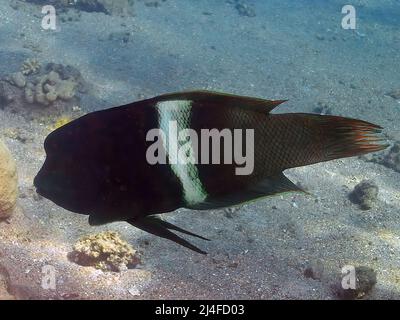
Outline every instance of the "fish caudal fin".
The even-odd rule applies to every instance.
[[[194,251],[202,254],[206,254],[206,253],[179,236],[170,231],[169,229],[173,230],[192,236],[205,240],[209,241],[210,240],[200,236],[185,230],[163,220],[155,216],[148,216],[143,218],[132,220],[128,220],[127,222],[136,227],[142,230],[152,234],[175,242],[185,247]]]
[[[382,128],[379,126],[365,121],[337,116],[297,113],[299,114],[291,114],[273,115],[279,122],[284,124],[284,129],[285,135],[282,134],[281,143],[286,146],[279,156],[286,160],[283,164],[284,169],[293,168],[336,159],[361,155],[382,150],[389,146],[384,143],[385,139],[381,134]]]
[[[325,161],[341,158],[355,156],[382,150],[388,147],[388,145],[381,143],[385,140],[379,136],[382,129],[380,126],[360,120],[353,119],[335,116],[322,116],[319,120],[320,131],[325,141],[323,143],[325,152],[324,153]]]

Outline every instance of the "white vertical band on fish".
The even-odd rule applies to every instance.
[[[192,205],[200,203],[207,198],[207,193],[199,177],[199,173],[196,164],[192,163],[181,163],[178,158],[178,150],[181,143],[178,138],[178,133],[182,130],[190,128],[190,121],[192,102],[188,100],[180,100],[178,101],[166,101],[158,102],[156,106],[159,116],[159,127],[165,134],[166,142],[163,138],[163,145],[170,163],[171,168],[180,181],[183,187],[184,199],[187,204]],[[198,151],[191,146],[191,154]]]

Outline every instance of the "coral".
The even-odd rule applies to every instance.
[[[376,201],[378,196],[379,190],[379,189],[374,182],[365,180],[355,186],[354,190],[350,193],[349,197],[351,201],[357,204],[359,204],[361,209],[363,210],[367,210],[371,209],[373,205]]]
[[[15,207],[18,194],[17,179],[17,173],[15,161],[12,157],[10,152],[4,143],[0,141],[0,218],[5,218],[9,217],[12,213]]]
[[[121,271],[130,266],[134,266],[138,263],[138,259],[135,255],[136,251],[127,243],[121,239],[119,235],[115,232],[108,231],[83,237],[74,245],[74,251],[70,255],[70,259],[81,265],[88,266],[93,266],[104,271]]]
[[[78,91],[82,93],[86,93],[88,90],[88,85],[84,79],[83,78],[79,70],[69,65],[64,66],[63,64],[48,63],[45,68],[47,73],[53,71],[59,74],[61,79],[64,80],[70,80],[78,84],[77,85],[76,87]]]
[[[75,96],[77,84],[73,78],[65,80],[62,80],[59,74],[54,71],[50,71],[49,73],[42,76],[37,79],[35,83],[30,82],[26,85],[25,92],[25,98],[27,102],[32,103],[36,102],[42,105],[48,105],[54,102],[58,99],[65,100],[71,100]]]
[[[31,104],[36,103],[43,105],[49,105],[53,103],[58,99],[66,101],[70,100],[75,97],[76,91],[85,92],[87,91],[87,86],[80,73],[78,70],[70,66],[65,66],[58,64],[49,63],[46,67],[46,73],[38,76],[34,79],[29,76],[37,73],[41,69],[39,62],[34,59],[27,59],[24,63],[21,69],[22,71],[13,74],[7,78],[8,82],[20,89],[24,88],[24,96],[26,101]],[[13,95],[5,94],[5,86],[0,84],[0,101],[3,100],[7,103],[11,102],[12,96]]]
[[[28,59],[22,64],[21,69],[21,71],[23,75],[28,76],[28,75],[35,74],[39,72],[41,68],[41,66],[38,60],[36,59]]]
[[[20,106],[26,106],[26,102],[41,106],[45,106],[52,105],[56,102],[58,102],[54,105],[58,106],[77,98],[77,93],[87,93],[89,89],[87,82],[83,78],[80,72],[72,66],[52,63],[48,63],[45,67],[41,69],[39,74],[34,74],[32,72],[25,71],[30,75],[24,75],[24,71],[17,72],[10,75],[3,80],[0,80],[0,109],[9,105],[13,107]]]
[[[19,88],[24,88],[26,84],[26,79],[25,75],[21,72],[16,72],[11,75],[9,79],[9,82]]]

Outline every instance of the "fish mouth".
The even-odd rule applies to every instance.
[[[41,180],[40,176],[40,172],[34,179],[33,184],[36,190],[36,193],[42,196],[45,196],[43,191],[44,191],[42,187],[41,186],[40,180]]]
[[[34,179],[33,184],[36,190],[36,193],[46,198],[49,198],[50,194],[50,187],[48,183],[48,180],[49,176],[46,171],[43,171],[43,169],[41,169]]]

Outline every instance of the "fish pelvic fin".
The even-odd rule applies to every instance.
[[[127,222],[136,227],[142,230],[157,236],[170,240],[183,246],[198,253],[203,254],[207,254],[206,252],[193,245],[186,240],[173,233],[169,229],[173,230],[192,236],[205,240],[209,241],[210,240],[200,236],[185,230],[172,224],[162,220],[156,216],[152,215],[153,216],[147,216],[143,218],[137,219],[127,220]]]
[[[186,100],[191,101],[194,103],[204,103],[217,105],[226,105],[231,107],[235,107],[244,108],[259,112],[266,113],[270,112],[279,105],[287,101],[288,100],[268,100],[246,96],[242,96],[218,92],[213,91],[201,90],[196,91],[189,91],[176,93],[172,93],[159,96],[155,98],[158,102],[172,100]]]

